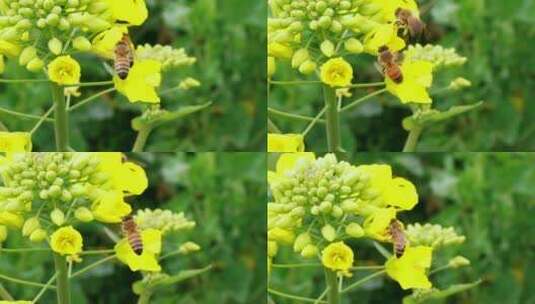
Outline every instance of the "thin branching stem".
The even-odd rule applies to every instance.
[[[268,107],[268,113],[282,117],[303,121],[314,121],[315,118],[313,117],[296,114],[291,113],[275,109]],[[319,119],[316,121],[323,123],[326,121],[323,119]]]
[[[268,288],[268,292],[275,295],[286,298],[290,299],[297,300],[304,302],[315,303],[328,303],[325,301],[317,301],[317,299],[309,298],[304,297],[290,294],[272,289],[273,288]]]
[[[51,286],[53,281],[56,279],[57,275],[57,273],[55,273],[43,287],[39,292],[34,298],[32,301],[32,304],[37,303],[37,302],[47,290],[49,286]]]
[[[322,264],[318,263],[297,263],[295,264],[272,264],[271,266],[274,268],[296,268],[313,267],[322,267]]]
[[[368,100],[387,91],[386,87],[382,89],[376,91],[357,99],[343,107],[339,110],[339,112],[343,112],[353,108],[357,106],[363,102]]]
[[[83,87],[100,86],[104,86],[114,84],[114,82],[112,81],[102,81],[98,82],[88,82],[75,84],[71,84],[63,85],[63,87]]]
[[[16,116],[22,118],[35,120],[39,120],[43,117],[41,116],[29,114],[24,113],[11,110],[3,108],[0,108],[0,113],[4,113],[9,115]],[[54,120],[50,118],[48,118],[44,120],[48,122],[54,122]]]
[[[43,287],[47,285],[45,284],[40,283],[11,277],[6,275],[0,274],[0,279],[2,279],[10,282],[28,286],[37,287]],[[46,288],[50,289],[56,289],[56,287],[52,285],[51,285]]]
[[[84,99],[72,106],[68,108],[68,111],[73,111],[81,107],[90,102],[95,100],[101,96],[115,91],[117,89],[113,88],[109,88],[100,92],[90,96]]]
[[[387,270],[382,270],[377,272],[376,272],[365,277],[359,280],[343,289],[341,291],[342,294],[350,291],[358,287],[364,283],[372,279],[382,275],[387,272],[385,271]]]
[[[13,301],[14,300],[10,293],[6,290],[2,284],[0,284],[0,298],[3,300],[9,301]]]
[[[322,82],[320,81],[309,81],[305,80],[287,81],[281,81],[269,80],[268,83],[278,85],[289,85],[308,84],[318,84]]]
[[[304,138],[308,133],[316,124],[324,114],[326,112],[327,108],[325,105],[323,108],[310,123],[301,134],[302,134]]]
[[[91,264],[78,271],[73,273],[70,277],[71,278],[73,278],[82,274],[102,264],[112,260],[116,258],[116,255],[112,255],[110,256],[109,256],[99,260],[98,261]]]
[[[30,133],[32,135],[37,131],[45,120],[47,120],[54,110],[55,106],[55,104],[50,107],[50,108],[41,118],[34,126],[31,130]]]

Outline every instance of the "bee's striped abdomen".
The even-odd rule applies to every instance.
[[[131,67],[132,67],[134,60],[134,56],[132,48],[130,44],[130,40],[126,34],[125,34],[121,40],[116,44],[115,49],[115,53],[114,68],[119,78],[123,80],[127,78]]]
[[[123,218],[122,225],[122,230],[128,241],[128,242],[133,250],[137,255],[141,255],[143,251],[143,245],[141,237],[138,230],[137,225],[131,215],[130,215]]]
[[[392,240],[394,252],[397,258],[400,258],[403,254],[404,253],[407,242],[407,240],[403,231],[403,229],[402,224],[395,219],[393,219],[390,224],[388,229]]]

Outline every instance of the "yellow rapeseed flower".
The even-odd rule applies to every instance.
[[[384,22],[392,22],[396,20],[395,12],[399,8],[407,9],[411,11],[412,15],[419,18],[419,13],[417,4],[415,0],[388,0],[386,1],[382,1],[382,10],[384,17]]]
[[[389,237],[387,231],[390,224],[392,220],[396,218],[396,210],[393,208],[376,208],[371,214],[367,216],[363,224],[364,230],[367,236],[376,239],[380,241],[386,241]]]
[[[320,77],[322,82],[331,86],[332,87],[344,87],[350,85],[353,77],[353,70],[350,64],[340,57],[330,59],[326,62],[320,67]]]
[[[58,253],[62,255],[73,255],[78,253],[82,251],[83,243],[83,239],[81,234],[71,226],[69,226],[60,228],[53,233],[50,240],[50,245],[53,251]]]
[[[144,60],[142,61],[136,61],[130,70],[127,78],[123,80],[116,76],[113,78],[116,89],[127,97],[130,102],[139,102],[156,103],[161,102],[156,90],[161,84],[161,63],[154,60]]]
[[[147,229],[140,233],[142,240],[143,250],[141,255],[137,255],[134,251],[126,238],[119,241],[114,248],[118,259],[129,266],[132,271],[136,271],[140,270],[145,271],[161,271],[161,267],[158,262],[157,255],[159,255],[161,251],[161,231],[154,229]]]
[[[305,147],[304,146],[303,136],[300,134],[282,134],[268,133],[268,137],[267,141],[268,145],[268,152],[304,152]]]
[[[364,48],[366,52],[376,56],[379,48],[383,46],[387,46],[390,51],[396,52],[403,49],[405,46],[405,41],[401,38],[397,36],[397,27],[393,24],[381,24],[376,27],[365,36],[364,41]]]
[[[30,152],[32,147],[31,141],[31,137],[30,133],[24,132],[0,132],[0,152],[5,152],[9,153],[14,152]]]
[[[398,282],[403,289],[417,288],[424,289],[432,288],[431,282],[427,279],[426,270],[431,266],[432,254],[432,248],[424,246],[417,246],[415,247],[407,247],[405,250],[403,255],[399,258],[393,256],[386,261],[385,265],[386,271],[389,276]]]
[[[427,90],[432,84],[433,77],[432,72],[433,66],[431,62],[423,61],[407,61],[402,63],[401,68],[403,76],[403,79],[401,83],[396,83],[386,76],[385,81],[387,90],[399,98],[402,103],[419,103],[428,104],[432,102]]]
[[[96,188],[95,191],[92,191],[94,196],[93,202],[91,207],[91,211],[94,217],[98,221],[108,223],[117,223],[121,222],[122,218],[127,215],[131,213],[132,209],[130,205],[124,201],[123,194],[119,191],[100,191]]]
[[[112,189],[121,191],[128,195],[138,195],[144,192],[144,191],[148,186],[148,180],[144,169],[140,166],[132,162],[123,162],[123,154],[119,152],[103,152],[96,154],[100,161],[98,167],[99,171],[106,173],[109,179],[109,185]]]
[[[346,272],[352,267],[354,260],[354,254],[350,247],[343,242],[336,242],[330,244],[322,251],[322,255],[321,259],[324,266],[334,271],[339,271]]]
[[[114,20],[119,21],[125,22],[130,25],[140,25],[145,22],[148,16],[148,11],[146,5],[145,0],[106,0],[113,18]]]
[[[296,153],[287,153],[281,154],[277,162],[275,171],[268,171],[268,182],[271,184],[279,182],[283,179],[287,171],[292,170],[298,161],[314,161],[315,157],[314,153],[310,152],[298,152]]]
[[[117,43],[121,40],[125,33],[128,34],[128,28],[123,25],[115,25],[109,29],[100,33],[93,39],[92,44],[92,51],[98,55],[105,58],[112,59],[114,58],[114,50]]]
[[[48,75],[51,81],[55,82],[59,84],[64,85],[76,84],[80,82],[81,74],[81,68],[78,62],[70,56],[61,56],[55,58],[48,66]]]

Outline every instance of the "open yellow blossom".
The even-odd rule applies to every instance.
[[[400,177],[392,178],[392,168],[388,165],[381,165],[376,164],[372,165],[364,165],[358,166],[358,169],[365,173],[369,176],[370,184],[370,188],[374,191],[379,194],[380,200],[373,200],[379,207],[390,206],[396,207],[403,210],[410,210],[418,203],[418,195],[415,186],[409,181]]]
[[[364,48],[367,53],[374,55],[378,55],[378,49],[383,46],[387,46],[390,51],[396,52],[403,49],[405,46],[405,41],[401,38],[397,36],[397,27],[393,24],[381,24],[376,27],[365,36],[364,41]]]
[[[314,153],[308,152],[299,152],[295,153],[287,153],[281,154],[277,162],[276,167],[276,171],[268,171],[268,182],[271,184],[277,183],[284,179],[284,177],[288,171],[293,169],[298,162],[303,161],[307,162],[308,161],[314,161],[315,157]]]
[[[339,271],[346,272],[352,267],[354,260],[354,254],[350,247],[343,242],[336,242],[330,244],[322,251],[322,255],[321,259],[324,266],[334,271]]]
[[[401,83],[396,83],[386,76],[385,81],[387,90],[399,98],[402,103],[419,103],[428,104],[432,102],[427,90],[430,86],[431,88],[433,78],[432,71],[433,66],[431,62],[423,61],[407,61],[402,63],[401,68],[403,76],[403,79]]]
[[[147,19],[148,15],[148,11],[146,5],[145,0],[107,0],[113,19],[121,22],[125,22],[130,25],[140,25]]]
[[[48,75],[51,81],[55,82],[59,84],[64,85],[76,84],[80,82],[81,72],[81,68],[78,62],[70,56],[61,56],[55,58],[48,66]]]
[[[367,216],[363,224],[364,230],[367,236],[376,239],[380,241],[386,241],[389,237],[387,231],[390,224],[392,220],[396,218],[396,210],[393,208],[378,208],[373,212]]]
[[[410,10],[413,16],[419,17],[419,13],[417,4],[415,0],[390,0],[388,1],[382,1],[382,10],[384,17],[384,22],[392,22],[396,20],[395,12],[399,8]]]
[[[11,57],[15,57],[19,55],[22,50],[21,46],[10,42],[5,40],[0,39],[0,54],[5,55]]]
[[[83,243],[83,239],[80,233],[71,226],[69,226],[60,228],[53,233],[50,240],[50,245],[53,251],[58,253],[62,255],[73,255],[78,253],[82,251]]]
[[[21,216],[12,212],[6,211],[1,211],[0,214],[0,225],[4,225],[10,227],[17,228],[21,228],[23,224],[24,220]]]
[[[148,180],[144,169],[140,166],[132,162],[123,162],[123,154],[119,152],[103,152],[96,154],[100,161],[98,168],[107,174],[109,179],[109,185],[112,189],[121,191],[128,195],[140,195],[148,186]]]
[[[128,34],[128,28],[123,25],[116,25],[107,30],[100,33],[93,39],[92,44],[92,51],[98,55],[102,57],[110,59],[114,58],[114,50],[116,45],[122,38],[125,33]]]
[[[127,264],[132,271],[136,271],[140,270],[145,271],[155,271],[153,272],[161,271],[161,267],[158,262],[157,255],[159,255],[161,251],[161,231],[154,229],[147,229],[140,233],[143,245],[143,250],[141,255],[137,255],[133,250],[127,239],[125,238],[119,241],[115,246],[115,251],[119,260],[124,263]]]
[[[30,152],[32,147],[31,141],[31,137],[30,133],[24,132],[0,132],[0,152],[5,152],[9,153],[14,152]]]
[[[268,152],[303,152],[305,148],[304,145],[303,136],[300,134],[280,134],[268,133]]]
[[[344,87],[350,85],[353,77],[353,70],[350,64],[340,57],[330,59],[326,62],[320,67],[320,77],[322,82],[331,86],[332,87]]]
[[[127,78],[123,80],[116,76],[113,78],[116,89],[127,97],[130,102],[139,102],[156,103],[161,102],[156,90],[161,84],[161,63],[154,60],[144,60],[142,61],[136,61],[130,70]]]
[[[102,222],[109,223],[117,223],[121,222],[122,218],[127,215],[131,213],[132,209],[130,205],[124,201],[123,194],[118,191],[103,191],[96,189],[92,191],[94,196],[93,203],[91,207],[91,211],[95,219]]]
[[[405,250],[403,255],[399,258],[393,257],[389,258],[385,264],[386,271],[389,276],[398,282],[403,289],[417,288],[426,289],[433,287],[431,283],[428,279],[426,273],[427,269],[431,266],[432,254],[432,248],[424,246],[417,246],[415,247],[407,247]]]

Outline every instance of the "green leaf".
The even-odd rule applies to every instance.
[[[181,271],[177,274],[162,278],[163,279],[151,282],[151,289],[154,290],[158,288],[164,287],[176,284],[191,278],[202,274],[212,269],[213,265],[209,265],[205,267],[198,269],[193,269]]]
[[[132,120],[132,128],[137,131],[139,131],[144,128],[154,128],[160,125],[189,115],[202,110],[210,106],[212,103],[211,101],[200,105],[185,106],[178,109],[174,111],[162,111],[162,113],[150,119],[142,117],[137,117]]]
[[[449,109],[445,111],[432,110],[422,113],[417,116],[411,116],[404,119],[402,123],[403,128],[408,131],[412,130],[416,126],[422,126],[424,127],[428,125],[446,120],[465,113],[472,110],[476,109],[482,105],[484,101],[481,101],[470,105],[454,106]]]
[[[407,296],[403,298],[403,304],[431,303],[437,300],[445,299],[450,296],[470,289],[475,287],[483,281],[479,280],[471,283],[462,284],[458,284],[452,285],[446,289],[442,290],[434,289],[428,292],[424,293],[414,294]]]

